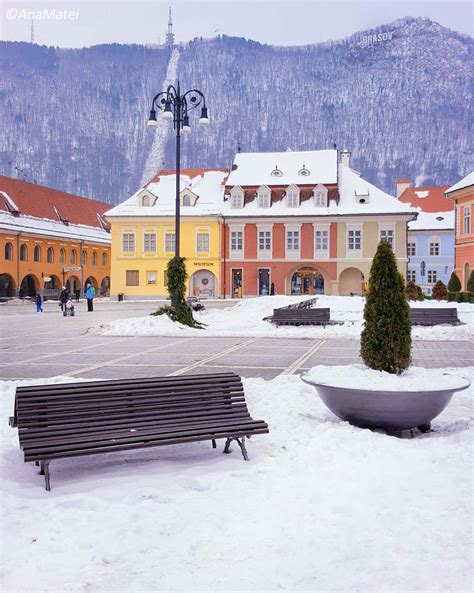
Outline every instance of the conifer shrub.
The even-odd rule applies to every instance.
[[[451,292],[460,292],[461,290],[461,283],[458,277],[454,271],[453,271],[450,277],[450,279],[448,283],[448,291]]]
[[[448,295],[448,291],[446,287],[442,281],[440,280],[439,279],[433,287],[432,292],[432,298],[438,300],[438,301],[443,300],[447,300]]]
[[[407,283],[406,290],[406,296],[408,300],[412,300],[414,301],[418,299],[418,295],[417,286],[414,281],[410,281]]]
[[[471,271],[469,278],[467,282],[467,291],[471,293],[474,293],[474,271]]]
[[[423,301],[425,298],[425,296],[423,292],[421,287],[418,285],[416,285],[417,296],[417,300],[419,301]]]
[[[368,367],[372,369],[385,371],[394,374],[399,374],[409,366],[411,359],[411,325],[409,315],[409,307],[406,296],[403,276],[399,273],[394,254],[390,245],[383,240],[378,247],[372,263],[364,311],[364,328],[361,335],[360,353],[363,360]]]
[[[187,301],[185,296],[187,275],[185,264],[185,258],[181,257],[177,258],[176,257],[168,261],[167,268],[168,289],[171,299],[171,305],[166,305],[150,314],[156,316],[166,314],[171,320],[194,328],[203,329],[205,325],[195,320],[193,316],[193,312]]]

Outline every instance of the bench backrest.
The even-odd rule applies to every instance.
[[[284,319],[288,318],[303,319],[330,319],[330,308],[320,308],[318,309],[274,309],[273,314],[274,319]]]
[[[457,308],[451,308],[410,308],[410,318],[415,319],[427,318],[440,319],[457,319]]]
[[[240,377],[233,373],[218,373],[210,375],[188,375],[177,377],[164,377],[148,379],[132,379],[46,385],[17,388],[14,415],[12,425],[19,427],[20,431],[30,428],[43,428],[100,425],[103,421],[127,424],[136,419],[176,420],[183,419],[191,415],[194,417],[248,412],[245,402],[243,387]]]

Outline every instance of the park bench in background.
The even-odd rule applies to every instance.
[[[422,308],[414,307],[410,309],[410,320],[412,325],[424,325],[428,326],[440,324],[447,324],[456,325],[461,324],[457,314],[457,308],[452,307],[450,308]]]
[[[301,308],[292,309],[286,308],[280,308],[275,310],[274,308],[273,315],[269,320],[277,325],[325,325],[330,323],[330,308],[313,308],[315,309]]]
[[[24,452],[24,460],[41,466],[40,474],[45,475],[46,490],[50,490],[49,466],[51,461],[64,458],[166,445],[210,440],[215,448],[217,439],[226,439],[224,452],[229,453],[232,439],[238,443],[244,459],[248,459],[245,443],[245,436],[268,433],[268,425],[262,420],[253,420],[247,408],[241,378],[232,372],[218,374],[86,382],[18,387],[16,392],[14,416],[10,418],[10,425],[18,427],[20,447]]]
[[[191,307],[194,311],[200,311],[205,309],[205,306],[201,303],[197,297],[193,296],[187,298],[187,302]]]

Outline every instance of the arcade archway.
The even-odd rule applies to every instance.
[[[20,285],[20,289],[19,294],[20,298],[31,297],[35,297],[39,289],[39,282],[37,278],[33,275],[29,274],[24,277]]]
[[[307,295],[324,294],[324,290],[325,284],[323,274],[315,268],[311,267],[304,267],[297,270],[292,274],[290,284],[290,294],[295,295]]]
[[[0,298],[10,298],[15,296],[15,283],[13,278],[8,274],[0,274]]]
[[[110,277],[106,276],[107,277],[104,277],[101,283],[100,290],[100,295],[103,296],[108,296],[110,293]]]
[[[364,295],[364,288],[365,278],[363,274],[359,269],[351,267],[342,271],[339,277],[339,293],[341,296],[356,295]]]
[[[191,296],[204,297],[215,297],[217,293],[217,279],[213,272],[209,270],[198,270],[191,275],[189,286],[189,291]]]

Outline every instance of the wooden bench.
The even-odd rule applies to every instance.
[[[241,378],[232,372],[218,374],[72,383],[19,387],[16,392],[14,416],[10,418],[10,425],[18,427],[20,447],[24,450],[24,462],[34,462],[41,467],[40,473],[45,475],[46,490],[50,490],[49,464],[52,460],[150,447],[210,440],[215,448],[217,439],[226,439],[224,452],[229,453],[232,439],[238,443],[244,459],[248,460],[244,437],[270,432],[264,420],[253,420],[247,408]]]
[[[325,325],[330,323],[330,308],[298,309],[280,308],[278,309],[274,309],[272,318],[270,318],[271,322],[277,325]]]
[[[450,308],[422,308],[414,307],[410,309],[410,320],[412,325],[421,325],[430,326],[440,324],[447,324],[456,325],[461,323],[457,314],[457,308],[452,307]]]

